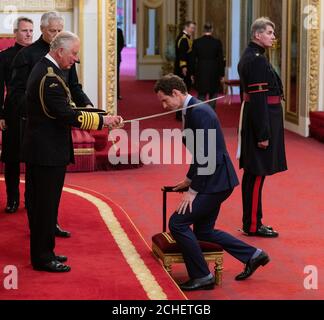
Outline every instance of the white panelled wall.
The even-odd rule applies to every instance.
[[[0,34],[12,34],[13,32],[13,22],[16,18],[21,16],[25,16],[32,19],[34,22],[34,41],[38,39],[39,38],[41,34],[40,29],[40,20],[43,13],[44,12],[29,12],[19,11],[19,12],[11,14],[4,13],[0,13]],[[71,12],[61,12],[62,16],[64,17],[65,23],[65,30],[73,31],[73,13]]]

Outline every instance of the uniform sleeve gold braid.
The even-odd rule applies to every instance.
[[[99,127],[100,122],[100,118],[98,114],[96,113],[85,112],[81,111],[81,115],[78,118],[79,123],[81,123],[81,124],[80,128],[83,130],[97,130]]]
[[[81,127],[82,129],[82,125],[84,121],[84,117],[83,114],[82,114],[78,116],[78,122],[81,123]],[[80,112],[82,113],[84,112]]]
[[[82,112],[83,116],[83,123],[81,125],[81,129],[85,130],[87,129],[88,119],[88,114],[84,112]]]
[[[90,118],[90,123],[89,124],[90,128],[92,128],[94,121],[94,119],[93,114]]]

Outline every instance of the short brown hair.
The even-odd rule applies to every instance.
[[[271,21],[268,17],[261,17],[254,21],[254,22],[251,27],[251,33],[252,39],[254,39],[256,34],[257,33],[261,33],[265,31],[267,27],[267,26],[271,26],[274,30],[275,28],[275,23]]]
[[[211,23],[207,22],[204,26],[204,32],[208,33],[213,31],[213,25]]]
[[[193,21],[186,21],[183,27],[184,28],[192,26],[190,25],[195,25],[196,27],[196,23]]]
[[[154,89],[155,93],[157,93],[161,90],[165,95],[170,96],[172,96],[173,92],[173,90],[177,90],[181,92],[183,94],[187,94],[187,89],[186,85],[183,80],[180,77],[173,74],[168,74],[156,82]]]
[[[23,16],[19,17],[14,21],[13,27],[13,31],[16,32],[18,31],[19,27],[21,22],[27,22],[33,24],[33,20],[27,17]]]

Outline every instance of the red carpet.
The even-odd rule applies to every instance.
[[[29,243],[26,214],[21,208],[16,215],[8,215],[1,212],[0,223],[1,227],[0,238],[0,264],[1,270],[7,265],[15,265],[18,269],[18,290],[5,290],[1,284],[0,289],[0,299],[43,299],[58,300],[91,299],[118,300],[129,299],[133,300],[144,299],[184,299],[184,297],[166,272],[162,271],[160,265],[152,258],[149,250],[124,212],[108,198],[84,189],[71,187],[72,189],[64,191],[60,209],[61,213],[60,223],[66,228],[72,231],[72,237],[68,239],[57,239],[56,253],[67,255],[69,259],[68,263],[72,268],[71,273],[61,274],[53,274],[33,271],[29,261]],[[105,206],[112,209],[114,215],[118,220],[117,224],[108,217],[109,230],[99,213],[97,205],[101,206],[100,211],[105,212]],[[72,194],[71,191],[80,192],[91,199],[88,200],[79,195]],[[122,249],[128,259],[127,262],[121,251]],[[2,195],[1,204],[5,201]],[[3,190],[3,182],[0,186]]]
[[[265,249],[271,257],[271,263],[257,271],[252,278],[244,282],[235,282],[233,277],[244,268],[241,264],[226,254],[223,286],[212,291],[205,291],[185,294],[192,299],[324,299],[324,278],[320,276],[324,269],[322,254],[324,243],[323,231],[324,219],[324,191],[323,187],[324,175],[324,146],[312,139],[305,139],[287,131],[286,142],[289,171],[266,179],[264,190],[264,222],[273,225],[280,233],[280,237],[276,239],[249,238],[242,235],[236,230],[241,227],[241,214],[242,210],[240,188],[236,189],[232,197],[223,205],[216,227],[225,230],[258,247]],[[140,230],[147,242],[151,242],[151,236],[161,231],[162,201],[161,186],[175,183],[183,179],[186,172],[186,166],[168,165],[150,165],[137,170],[121,172],[111,172],[104,174],[69,175],[68,181],[75,184],[85,185],[108,195],[122,206]],[[122,83],[124,101],[120,105],[120,111],[126,119],[162,111],[152,91],[153,82],[138,82],[126,76]],[[236,137],[239,109],[239,103],[229,106],[219,106],[217,111],[223,126],[229,151],[236,166],[237,162],[234,158],[236,147]],[[304,268],[309,265],[317,266],[319,273],[319,290],[305,290],[304,285]],[[142,123],[140,127],[172,127],[179,126],[171,116],[149,123]],[[187,278],[184,267],[180,265],[175,269],[174,278],[180,282]],[[170,200],[168,212],[173,212],[179,200],[179,196],[174,195]],[[240,177],[242,172],[237,169]]]
[[[204,291],[185,294],[189,299],[227,300],[232,299],[246,300],[261,299],[324,299],[324,279],[322,275],[324,268],[323,252],[324,242],[323,232],[324,218],[324,162],[324,149],[323,145],[311,139],[305,139],[287,131],[286,142],[289,171],[269,178],[265,181],[264,194],[264,223],[273,225],[280,233],[280,237],[276,239],[247,238],[236,230],[241,227],[241,214],[242,210],[240,190],[238,187],[232,196],[223,206],[216,227],[225,230],[254,245],[267,251],[272,260],[265,268],[261,268],[246,282],[234,282],[235,275],[241,271],[244,266],[225,253],[223,285],[211,291]],[[0,291],[0,298],[19,298],[38,297],[56,299],[76,298],[93,299],[107,298],[145,299],[147,296],[132,273],[94,206],[79,197],[64,193],[60,217],[62,226],[72,231],[72,239],[58,240],[57,253],[68,254],[73,271],[65,275],[52,275],[35,273],[31,270],[28,260],[28,241],[23,212],[12,216],[0,214],[0,267],[6,264],[15,264],[22,269],[20,281],[21,290],[14,292]],[[125,211],[142,235],[147,244],[151,245],[151,237],[162,230],[162,201],[161,186],[175,183],[183,179],[187,170],[186,165],[150,165],[134,170],[89,173],[81,174],[68,174],[66,182],[71,185],[81,186],[107,196],[123,208],[118,208],[103,196],[97,196],[111,206],[116,216],[147,266],[167,296],[172,299],[181,297],[177,288],[170,280],[161,267],[151,256],[149,249],[145,246],[125,215]],[[123,98],[118,109],[125,119],[161,112],[161,108],[152,91],[153,82],[136,82],[129,73],[122,79],[122,92]],[[241,173],[237,167],[237,161],[234,161],[239,104],[237,103],[229,107],[220,104],[217,111],[221,120],[229,150],[241,178]],[[309,265],[316,266],[319,272],[318,283],[319,290],[305,290],[304,285],[304,268]],[[161,119],[142,123],[140,127],[165,128],[180,127],[172,115]],[[177,265],[173,275],[177,282],[185,280],[187,276],[183,265]],[[168,209],[170,215],[178,204],[180,195],[170,197]],[[130,281],[124,281],[125,274]],[[1,206],[5,205],[2,197]]]

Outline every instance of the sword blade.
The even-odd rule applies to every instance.
[[[223,99],[226,96],[222,96],[220,97],[214,98],[206,101],[200,102],[196,104],[183,108],[166,112],[161,113],[152,115],[129,120],[124,120],[123,122],[124,124],[151,119],[160,117],[175,113],[179,111],[181,111],[191,109],[201,105],[210,103],[211,102]]]

